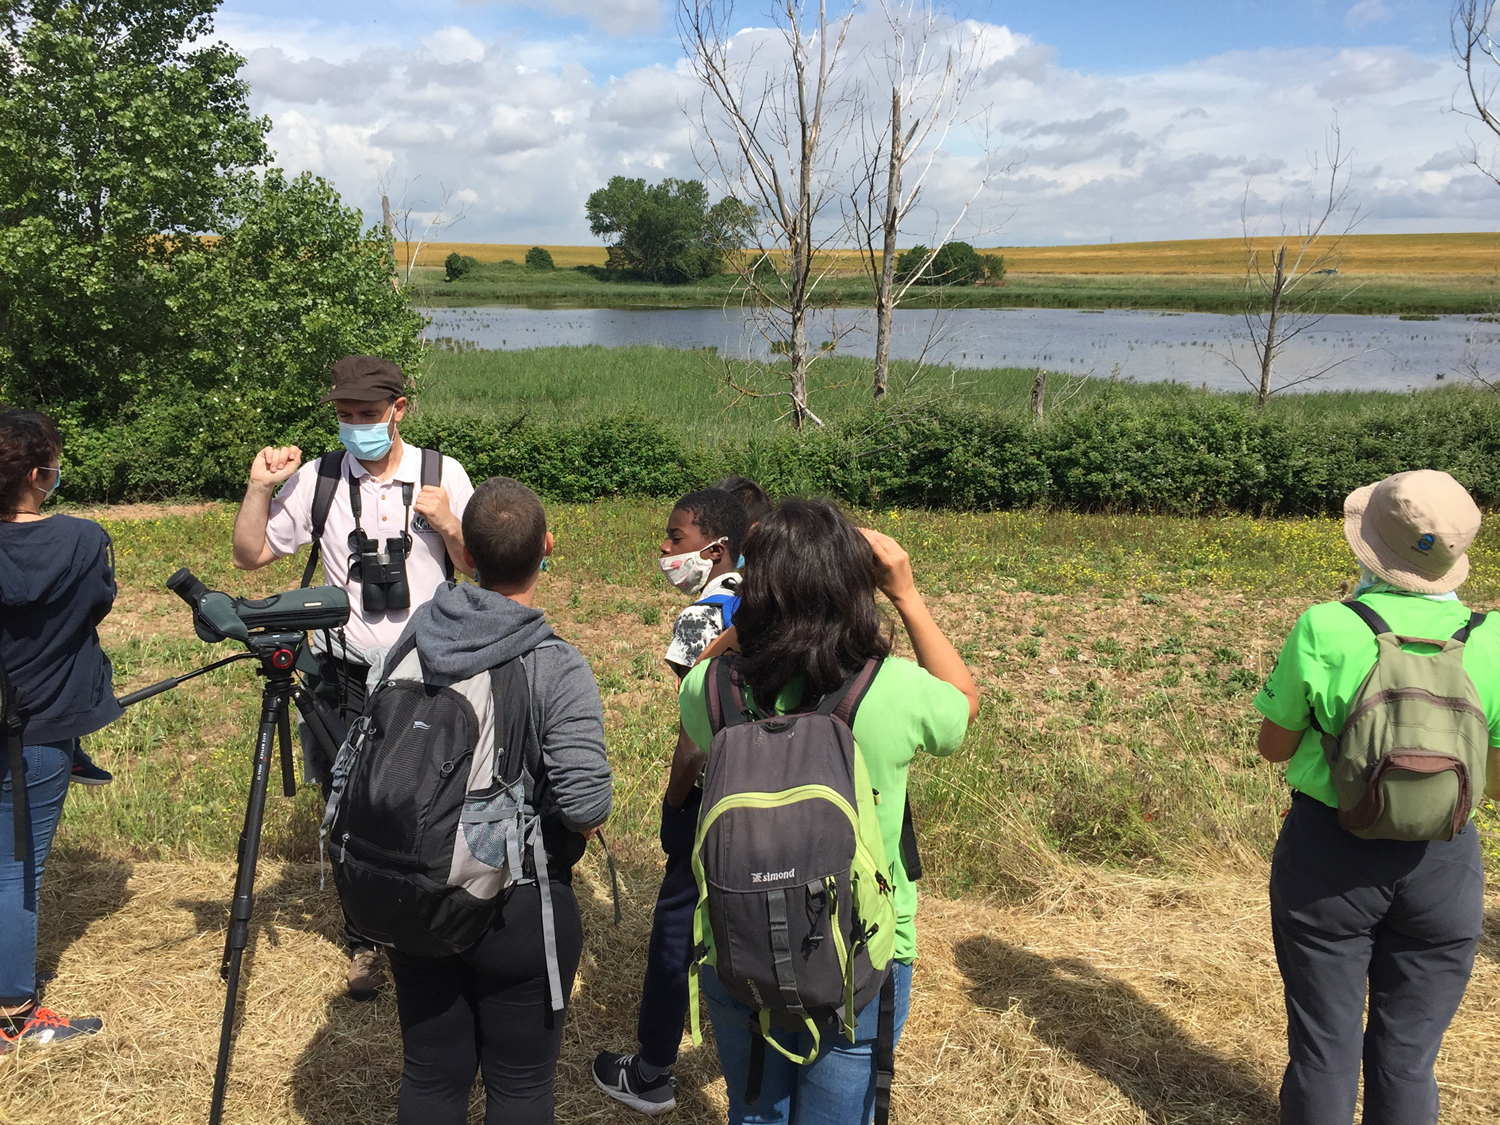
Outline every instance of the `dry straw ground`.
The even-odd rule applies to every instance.
[[[898,1054],[897,1119],[904,1123],[1272,1123],[1285,1031],[1266,915],[1265,858],[1286,794],[1250,749],[1249,695],[1311,589],[1331,597],[1338,570],[1337,531],[1327,523],[1217,525],[1065,516],[892,513],[881,522],[911,544],[936,612],[982,680],[986,711],[956,760],[924,767],[914,782],[931,872],[918,921],[921,955],[911,1019]],[[227,862],[256,690],[249,675],[218,675],[133,714],[93,749],[120,777],[104,792],[74,793],[44,891],[42,965],[58,970],[45,999],[68,1013],[105,1015],[106,1032],[81,1045],[19,1051],[0,1060],[0,1123],[56,1120],[173,1125],[205,1115],[223,993],[216,972],[233,869]],[[673,723],[672,682],[657,663],[678,599],[646,577],[654,513],[645,507],[576,506],[553,514],[566,535],[543,599],[554,626],[589,657],[603,688],[618,790],[612,839],[622,864],[624,924],[613,926],[601,861],[592,850],[577,872],[588,937],[557,1083],[560,1122],[638,1122],[592,1088],[586,1064],[601,1047],[630,1048],[658,862],[651,824]],[[393,1123],[401,1054],[392,998],[357,1006],[343,997],[336,903],[311,860],[307,796],[274,801],[227,1118],[242,1125]],[[126,686],[134,687],[198,660],[185,615],[157,585],[179,548],[212,584],[267,591],[296,580],[287,567],[246,583],[223,567],[225,511],[112,523],[121,558],[122,599],[103,629]],[[1492,895],[1475,978],[1438,1062],[1447,1122],[1493,1122],[1500,1100],[1493,1062],[1500,1047],[1500,896]],[[677,1121],[720,1121],[724,1092],[710,1046],[684,1049]],[[1018,535],[1050,552],[1025,555],[1033,582],[1005,576]],[[1163,541],[1195,569],[1171,573],[1151,558]],[[1138,785],[1123,803],[1101,797],[1124,777]],[[1477,580],[1488,597],[1492,552],[1487,539]],[[1266,553],[1256,579],[1247,568],[1256,543]],[[586,527],[596,554],[577,545]]]

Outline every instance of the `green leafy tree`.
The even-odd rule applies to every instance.
[[[727,253],[743,248],[754,212],[737,200],[727,199],[709,207],[707,190],[701,181],[669,178],[649,187],[643,180],[617,176],[590,195],[585,206],[593,235],[613,240],[608,247],[607,268],[633,272],[653,281],[675,283],[697,280],[720,271]]]
[[[450,282],[458,280],[480,265],[478,260],[471,256],[462,255],[455,251],[449,254],[444,261],[445,275],[445,281]]]
[[[347,354],[378,354],[394,360],[410,373],[417,372],[424,321],[393,284],[395,266],[389,241],[381,227],[364,228],[361,212],[344,205],[329,183],[305,173],[292,179],[276,168],[244,187],[234,201],[235,221],[213,245],[189,262],[179,259],[174,317],[190,340],[174,371],[171,392],[139,400],[111,420],[70,436],[67,457],[80,494],[116,498],[193,494],[233,495],[254,450],[270,442],[297,444],[311,452],[335,447],[336,428],[330,408],[321,403],[332,362]]]
[[[533,246],[527,251],[524,261],[525,267],[530,270],[551,271],[556,269],[553,258],[549,251],[539,246]]]
[[[206,44],[217,0],[16,0],[0,4],[0,294],[0,397],[35,404],[79,421],[108,417],[138,396],[156,390],[185,361],[193,336],[178,314],[182,276],[194,276],[206,251],[197,235],[222,231],[232,220],[230,209],[254,167],[265,163],[267,120],[250,116],[246,85],[237,74],[244,61],[221,44]]]
[[[971,245],[963,242],[946,242],[935,254],[921,244],[897,256],[896,277],[899,282],[904,282],[920,271],[915,284],[930,286],[968,285],[986,276],[984,262]]]

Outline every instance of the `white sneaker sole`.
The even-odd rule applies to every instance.
[[[674,1110],[676,1106],[675,1096],[666,1102],[649,1102],[629,1092],[608,1086],[601,1081],[591,1066],[590,1073],[597,1087],[607,1095],[619,1102],[648,1116],[658,1116]]]

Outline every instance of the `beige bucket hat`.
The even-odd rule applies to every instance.
[[[1439,594],[1454,591],[1467,579],[1471,567],[1466,553],[1479,528],[1482,514],[1468,492],[1448,473],[1435,470],[1418,470],[1399,473],[1350,493],[1345,502],[1345,537],[1359,562],[1381,579],[1403,589],[1420,593]]]

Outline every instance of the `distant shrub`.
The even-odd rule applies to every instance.
[[[480,265],[477,259],[471,256],[461,255],[456,251],[450,253],[445,260],[445,281],[450,282],[458,280],[476,268]]]
[[[943,245],[933,256],[925,270],[921,267],[930,252],[928,248],[920,244],[898,256],[895,270],[897,281],[906,281],[922,270],[916,283],[920,285],[947,286],[971,284],[988,276],[984,262],[971,245],[963,242],[950,242]],[[997,259],[1000,263],[1000,269],[1003,276],[1003,260]]]
[[[1003,256],[992,254],[979,255],[983,279],[989,281],[1002,281],[1005,275],[1006,269]]]
[[[551,271],[556,269],[553,257],[547,249],[539,246],[533,246],[526,252],[524,263],[527,269],[542,271]]]
[[[571,420],[418,415],[402,429],[408,442],[438,447],[459,460],[475,480],[498,474],[520,478],[551,500],[580,501],[612,496],[673,496],[737,472],[750,476],[776,495],[825,494],[852,504],[980,510],[1048,506],[1093,511],[1146,511],[1191,515],[1239,511],[1261,516],[1339,514],[1347,492],[1398,471],[1429,466],[1451,472],[1485,508],[1500,504],[1500,396],[1443,391],[1304,420],[1291,411],[1261,414],[1243,400],[1201,396],[1142,402],[1106,395],[1074,411],[1056,411],[1040,426],[1020,409],[992,409],[964,401],[899,412],[874,406],[816,431],[759,433],[729,443],[699,444],[652,417],[617,415]],[[300,420],[278,425],[252,414],[233,433],[204,425],[193,402],[163,401],[129,421],[67,435],[68,499],[82,501],[148,500],[187,495],[232,499],[243,493],[245,468],[256,449],[271,442],[299,444],[309,455],[337,446],[331,413],[306,412]]]

